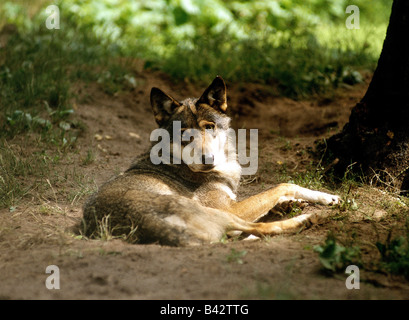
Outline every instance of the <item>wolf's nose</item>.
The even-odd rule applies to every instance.
[[[213,164],[214,162],[214,155],[210,154],[212,155],[202,155],[202,164]]]

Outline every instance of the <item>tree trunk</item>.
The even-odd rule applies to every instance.
[[[349,121],[340,133],[333,136],[328,140],[327,148],[334,157],[339,160],[334,171],[342,175],[348,167],[358,169],[368,177],[375,181],[382,182],[394,188],[398,188],[403,192],[409,190],[409,0],[394,0],[388,28],[381,55],[376,69],[366,94],[358,104],[352,109]]]

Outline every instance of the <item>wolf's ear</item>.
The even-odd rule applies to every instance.
[[[206,104],[224,113],[226,111],[227,107],[226,86],[224,80],[219,76],[217,76],[210,85],[204,92],[196,104]]]
[[[151,104],[155,119],[159,126],[163,124],[168,120],[175,110],[177,108],[181,105],[174,99],[170,96],[166,94],[161,90],[155,87],[154,86],[151,90],[150,98]]]

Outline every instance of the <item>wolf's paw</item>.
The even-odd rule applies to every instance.
[[[318,203],[331,206],[340,204],[342,201],[340,197],[336,195],[333,195],[325,193],[321,193],[319,197],[318,198]]]
[[[304,188],[300,187],[296,187],[295,197],[296,199],[300,199],[308,201],[312,203],[315,203],[327,205],[336,205],[341,203],[342,201],[340,197],[336,195],[334,195],[319,191],[311,190]]]

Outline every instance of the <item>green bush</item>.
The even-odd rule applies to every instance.
[[[96,57],[109,61],[112,56],[135,57],[145,60],[145,67],[163,70],[175,78],[207,82],[217,74],[233,82],[259,82],[276,84],[281,93],[288,96],[299,97],[331,90],[343,83],[351,85],[363,80],[359,72],[363,69],[373,70],[380,53],[387,24],[392,0],[384,0],[374,3],[363,0],[342,0],[338,1],[320,0],[305,1],[297,0],[268,1],[174,0],[135,1],[117,0],[86,1],[82,0],[67,0],[56,2],[60,9],[61,19],[61,30],[42,30],[47,17],[44,8],[49,3],[38,0],[30,3],[38,3],[38,14],[29,19],[23,7],[9,1],[1,5],[3,20],[17,24],[21,29],[39,33],[38,37],[30,35],[31,45],[52,34],[63,32],[66,44],[61,48],[65,52],[76,53],[69,56],[73,59],[85,59],[87,64]],[[348,30],[345,26],[346,14],[345,9],[350,3],[360,7],[360,30]],[[43,94],[57,104],[64,104],[65,83],[60,82]],[[48,62],[56,68],[55,73],[62,72],[70,60],[50,59],[61,66]],[[3,78],[8,76],[8,69],[2,69]],[[96,51],[95,40],[101,47]],[[84,76],[80,70],[77,76]],[[41,54],[34,49],[33,53]]]
[[[385,242],[386,243],[378,242],[377,241],[376,245],[381,255],[381,261],[380,266],[387,271],[395,274],[402,275],[409,280],[409,225],[407,222],[407,232],[405,237],[401,236],[402,237],[391,238],[391,232]]]
[[[345,271],[345,268],[349,265],[361,265],[360,252],[360,248],[356,246],[348,246],[346,247],[339,243],[339,242],[332,233],[329,233],[325,242],[324,246],[315,246],[313,250],[319,253],[319,259],[325,271],[333,273],[341,271]]]

